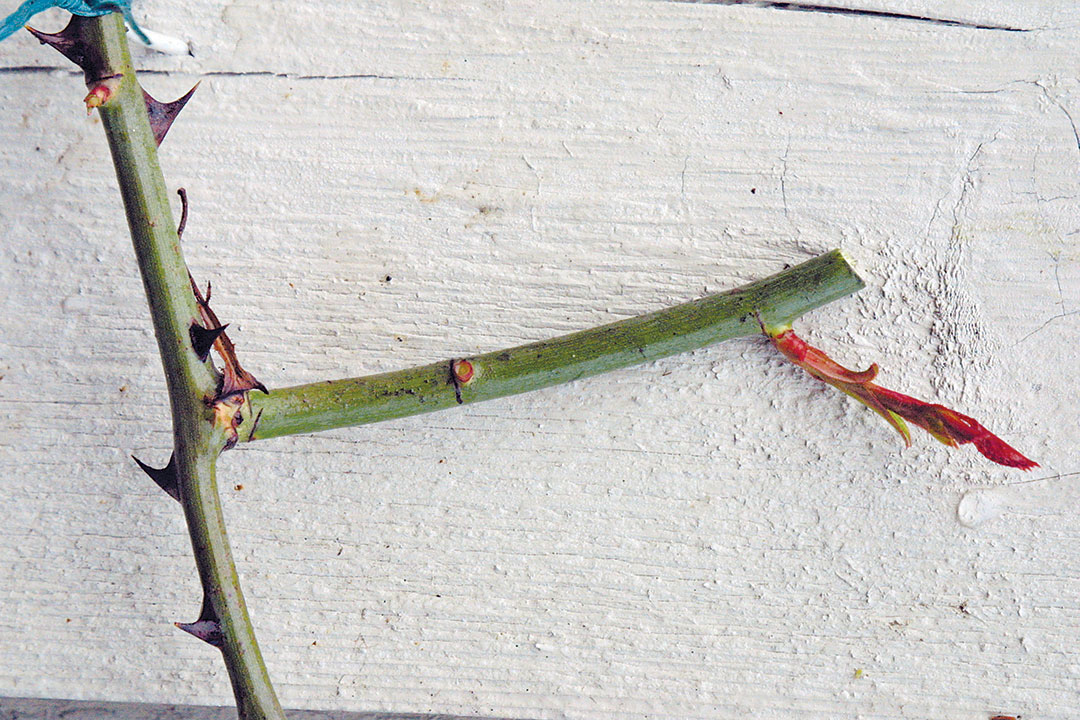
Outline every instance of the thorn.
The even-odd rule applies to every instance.
[[[161,144],[176,117],[190,99],[201,81],[195,84],[188,92],[176,100],[168,103],[163,103],[155,99],[143,89],[143,95],[150,123],[157,145]]]
[[[173,623],[176,627],[213,646],[220,649],[224,647],[224,638],[219,621],[212,620],[198,620],[192,623]]]
[[[168,464],[163,468],[154,468],[144,463],[133,455],[132,458],[140,467],[157,485],[174,499],[180,501],[178,482],[176,477],[175,462],[175,455],[171,455]]]
[[[269,396],[269,391],[264,384],[259,381],[250,373],[242,368],[235,360],[235,356],[233,352],[231,360],[226,356],[225,361],[225,366],[221,388],[219,392],[219,397],[228,397],[235,394],[243,393],[252,389],[257,389]]]
[[[216,399],[222,399],[254,389],[258,389],[268,396],[269,390],[252,375],[241,367],[236,357],[235,347],[226,334],[222,333],[215,341],[213,345],[223,360],[224,365],[222,381]],[[216,327],[222,326],[209,305],[208,299],[211,287],[208,282],[206,298],[202,294],[189,272],[189,279],[199,307],[200,315],[204,323]]]
[[[212,329],[207,329],[194,321],[190,327],[189,332],[193,348],[201,361],[206,362],[210,351],[216,341],[222,336],[228,325],[222,325]]]
[[[88,64],[87,60],[88,48],[83,41],[75,23],[74,15],[71,22],[59,33],[45,33],[28,26],[25,28],[43,44],[48,44],[66,57],[85,71]]]
[[[199,615],[197,620],[192,623],[173,623],[176,627],[218,648],[223,647],[224,640],[219,621],[208,596],[204,593]]]

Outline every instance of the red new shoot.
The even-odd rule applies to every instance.
[[[819,380],[835,387],[868,406],[884,418],[903,438],[906,445],[910,446],[910,434],[905,420],[924,429],[945,445],[952,447],[971,442],[978,451],[991,460],[1002,465],[1027,470],[1039,466],[1007,444],[972,418],[938,404],[930,404],[872,383],[879,371],[876,363],[863,372],[848,370],[831,359],[822,351],[809,345],[795,334],[790,327],[768,327],[762,324],[762,330],[780,352],[791,361]]]

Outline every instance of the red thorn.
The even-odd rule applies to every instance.
[[[218,619],[208,595],[204,594],[198,618],[194,623],[174,623],[176,627],[215,647],[222,648],[224,644],[224,637]]]
[[[147,110],[150,123],[157,145],[161,144],[176,117],[190,99],[200,83],[196,83],[189,91],[175,101],[163,103],[155,99],[144,90],[142,91]]]
[[[28,26],[25,28],[43,44],[48,44],[81,68],[86,72],[88,66],[87,57],[89,48],[83,41],[75,25],[75,20],[73,15],[72,20],[60,33],[45,33]]]
[[[176,627],[211,645],[220,649],[224,646],[224,636],[219,622],[209,619],[201,619],[191,623],[173,623]]]

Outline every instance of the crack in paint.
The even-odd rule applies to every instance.
[[[984,30],[993,30],[1011,32],[1031,32],[1028,29],[1002,25],[982,23],[890,11],[856,8],[810,3],[794,2],[778,0],[667,0],[671,2],[678,2],[690,4],[704,4],[734,6],[746,6],[771,9],[838,15],[854,16],[920,22],[953,27]]]
[[[438,77],[387,75],[370,73],[330,74],[318,74],[302,75],[285,72],[261,71],[228,71],[220,70],[200,73],[196,76],[200,78],[221,77],[227,78],[238,77],[265,77],[296,80],[339,80],[366,79],[400,81],[466,81],[468,78],[456,77]],[[81,77],[83,73],[79,71],[71,71],[67,67],[23,65],[21,66],[0,67],[0,75],[61,73]],[[155,75],[171,76],[178,73],[167,70],[156,70],[150,69],[137,71],[140,76]]]
[[[1052,95],[1048,89],[1036,80],[1033,84],[1041,90],[1047,101],[1059,108],[1064,114],[1068,120],[1078,149],[1080,149],[1080,132],[1078,129],[1077,124],[1072,115],[1062,102],[1056,96]]]

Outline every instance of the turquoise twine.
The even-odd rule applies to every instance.
[[[131,0],[26,0],[0,24],[0,42],[27,24],[34,15],[54,7],[65,10],[75,15],[86,17],[96,17],[119,11],[123,14],[125,21],[144,43],[150,44],[150,40],[134,20],[131,11]]]

